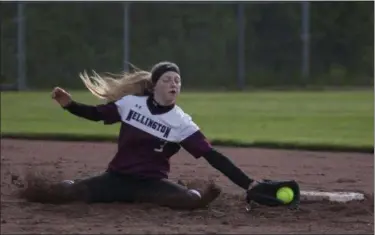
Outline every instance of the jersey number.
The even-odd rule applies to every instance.
[[[155,148],[154,151],[157,152],[163,152],[164,148],[164,146],[168,143],[166,141],[162,141],[162,142],[159,147],[160,148]]]

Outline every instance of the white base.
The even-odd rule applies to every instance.
[[[347,202],[355,200],[364,200],[364,194],[360,193],[352,192],[328,192],[308,191],[301,191],[300,193],[301,197],[301,201],[319,201],[326,200],[334,202]]]

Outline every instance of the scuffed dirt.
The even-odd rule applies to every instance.
[[[206,181],[213,179],[223,190],[221,196],[207,209],[189,212],[185,211],[176,211],[151,205],[107,204],[86,205],[82,204],[54,205],[25,202],[15,194],[16,184],[21,182],[19,177],[29,170],[53,172],[50,177],[55,180],[81,178],[102,172],[116,150],[116,145],[109,143],[93,143],[34,141],[1,139],[1,231],[5,234],[55,233],[96,234],[102,233],[111,234],[151,234],[184,233],[269,234],[293,233],[326,234],[373,234],[374,219],[373,214],[373,167],[373,154],[335,153],[234,148],[219,148],[222,152],[231,157],[233,161],[253,178],[294,179],[300,183],[303,190],[346,191],[358,191],[366,194],[366,200],[343,204],[326,202],[302,203],[301,208],[295,212],[284,208],[271,208],[259,207],[249,212],[245,211],[244,192],[206,163],[203,159],[197,160],[182,151],[172,158],[172,166],[171,179],[187,181],[194,180]]]

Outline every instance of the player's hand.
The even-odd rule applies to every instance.
[[[55,87],[52,92],[51,97],[52,95],[52,99],[56,100],[62,107],[64,107],[70,104],[72,101],[71,95],[63,89],[59,87]]]

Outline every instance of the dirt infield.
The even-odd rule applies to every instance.
[[[319,203],[303,203],[298,211],[290,211],[283,208],[257,208],[249,213],[245,211],[244,193],[202,159],[197,160],[182,151],[172,159],[171,179],[180,179],[184,180],[195,179],[206,180],[213,178],[223,188],[223,193],[208,209],[189,212],[172,210],[148,205],[108,204],[86,205],[79,204],[69,205],[47,205],[25,202],[14,196],[15,187],[10,183],[27,168],[54,171],[58,177],[69,179],[88,176],[103,171],[116,150],[116,145],[108,143],[49,142],[1,139],[1,229],[3,234],[8,233],[20,234],[24,233],[72,233],[141,234],[157,233],[162,234],[191,233],[252,234],[301,233],[319,234],[323,233],[350,234],[373,234],[374,219],[373,214],[373,178],[374,159],[372,154],[332,153],[275,150],[219,148],[251,176],[258,178],[285,179],[295,179],[299,181],[303,190],[358,191],[366,193],[367,197],[366,201],[344,204],[323,202]]]

